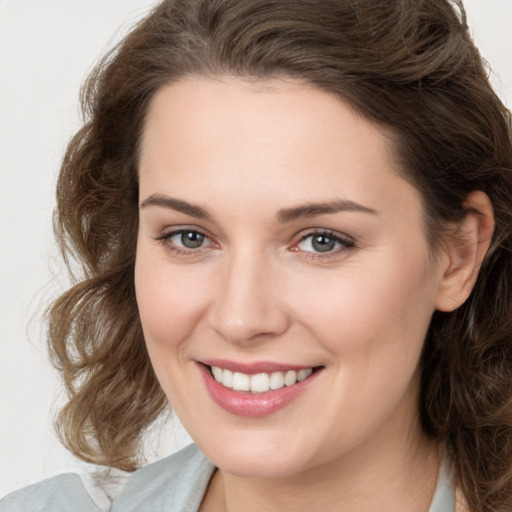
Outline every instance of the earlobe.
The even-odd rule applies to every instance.
[[[488,196],[483,191],[475,191],[470,194],[465,202],[465,215],[452,234],[448,235],[445,241],[445,250],[446,256],[444,270],[438,291],[436,309],[447,312],[453,311],[463,304],[471,293],[475,284],[481,265],[490,246],[494,229],[494,218],[492,205]]]

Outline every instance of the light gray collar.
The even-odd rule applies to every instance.
[[[428,512],[455,512],[455,496],[453,472],[452,466],[445,456],[440,467],[436,488],[431,505]]]

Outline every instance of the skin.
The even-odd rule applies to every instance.
[[[391,143],[377,126],[365,120],[339,99],[306,84],[278,79],[255,83],[233,78],[213,79],[193,77],[162,88],[151,102],[142,139],[140,166],[140,222],[135,273],[136,294],[147,347],[157,376],[173,408],[202,451],[217,467],[201,510],[276,510],[427,511],[434,491],[441,451],[424,437],[418,422],[419,358],[432,313],[437,309],[450,310],[464,301],[474,284],[475,270],[492,232],[492,212],[486,216],[468,215],[464,223],[464,241],[451,244],[434,257],[425,237],[422,202],[419,192],[398,174]],[[260,419],[230,414],[211,400],[196,363],[209,357],[245,362],[266,361],[323,368],[303,393],[283,409]],[[278,216],[285,209],[343,200],[358,204],[368,211],[352,209],[282,220]],[[319,254],[308,235],[319,230],[341,240],[329,251]],[[155,196],[178,199],[201,208],[207,219],[154,200]],[[183,246],[179,229],[204,234],[204,243],[194,250]],[[467,201],[489,209],[485,194],[477,193]]]

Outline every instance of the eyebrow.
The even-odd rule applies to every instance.
[[[321,215],[343,212],[361,212],[375,215],[379,212],[373,209],[352,201],[340,199],[334,201],[318,203],[310,203],[294,207],[279,210],[277,217],[279,222],[286,223],[305,218],[309,218]],[[182,200],[158,194],[153,194],[143,201],[140,205],[140,209],[154,206],[168,208],[202,220],[213,220],[212,216],[203,208]]]
[[[143,201],[140,205],[140,209],[142,209],[153,206],[162,207],[174,210],[199,219],[208,220],[212,220],[212,218],[208,212],[200,206],[194,205],[185,201],[167,196],[163,196],[159,194],[153,194]]]
[[[280,210],[278,214],[278,221],[285,223],[304,218],[308,218],[326,214],[330,214],[342,212],[361,212],[375,215],[379,213],[373,209],[352,201],[341,199],[323,203],[308,203],[308,204]]]

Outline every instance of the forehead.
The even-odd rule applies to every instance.
[[[370,133],[381,140],[382,145],[388,148],[391,156],[392,144],[382,129],[364,118],[338,96],[320,89],[308,83],[292,79],[268,79],[262,80],[228,77],[216,79],[193,76],[163,87],[156,93],[149,105],[143,137],[143,143],[151,133],[152,125],[159,124],[158,131],[165,125],[168,133],[173,121],[177,122],[175,135],[186,134],[183,129],[192,128],[196,135],[209,128],[213,128],[209,138],[212,142],[221,142],[211,138],[217,132],[221,136],[220,128],[233,128],[233,135],[246,138],[247,135],[273,137],[280,130],[286,130],[292,135],[320,135],[314,140],[338,139],[348,135],[365,137]],[[244,132],[239,132],[236,128],[244,128]]]
[[[244,196],[243,206],[255,201],[275,199],[276,208],[299,202],[330,200],[336,195],[357,202],[372,201],[371,208],[378,210],[384,200],[396,201],[407,210],[405,189],[417,210],[419,197],[416,190],[400,177],[395,161],[392,143],[381,128],[365,119],[342,100],[311,85],[289,80],[248,81],[232,78],[217,80],[194,77],[164,87],[154,96],[148,111],[141,147],[140,170],[141,196],[157,193],[169,193],[194,197],[195,201],[211,200],[214,192],[219,199],[235,202],[235,197]]]

